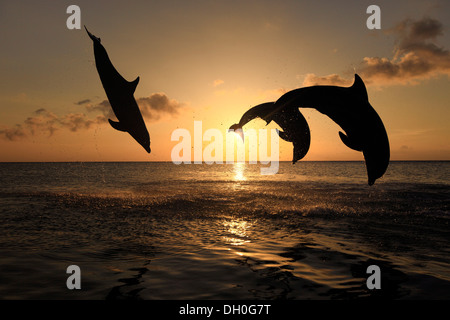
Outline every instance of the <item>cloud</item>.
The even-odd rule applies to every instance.
[[[450,51],[438,45],[436,41],[437,37],[443,35],[443,25],[438,20],[426,17],[419,20],[405,19],[384,33],[395,36],[396,39],[392,57],[364,57],[355,70],[363,79],[366,85],[382,86],[391,85],[413,85],[417,84],[421,81],[442,75],[450,76]],[[303,86],[319,85],[336,85],[343,86],[350,85],[353,81],[353,75],[349,76],[350,81],[336,74],[332,74],[324,76],[318,76],[314,74],[307,74],[303,82]]]
[[[353,81],[354,80],[349,80],[343,78],[337,74],[332,74],[325,76],[318,76],[314,74],[310,73],[306,75],[302,85],[304,86],[325,85],[346,86],[351,85]]]
[[[414,42],[420,40],[434,39],[438,36],[443,34],[443,26],[438,20],[427,17],[425,17],[420,20],[416,21],[410,19],[406,19],[402,21],[392,28],[388,29],[385,34],[397,34],[401,35],[402,40],[410,41],[411,40]]]
[[[106,123],[107,119],[101,115],[97,116],[93,119],[87,118],[85,114],[81,113],[74,114],[72,113],[58,119],[60,126],[68,129],[73,132],[79,131],[80,130],[89,129],[95,126],[100,125]]]
[[[0,129],[0,137],[7,140],[12,141],[18,140],[23,138],[27,136],[24,130],[20,124],[16,124],[15,126],[6,128]]]
[[[73,132],[76,132],[80,130],[89,129],[96,125],[100,125],[107,122],[106,117],[102,116],[98,116],[92,119],[88,118],[84,113],[71,113],[61,116],[59,116],[43,108],[33,111],[33,115],[27,118],[20,124],[16,124],[13,126],[0,129],[0,137],[10,141],[14,141],[39,134],[48,134],[48,136],[52,136],[57,131],[61,129],[67,129]]]
[[[439,21],[431,18],[424,18],[417,21],[406,19],[387,31],[386,33],[396,36],[396,46],[394,50],[392,58],[380,57],[365,57],[358,68],[358,72],[368,84],[382,85],[393,84],[416,84],[423,80],[442,75],[450,76],[450,51],[440,46],[436,42],[436,38],[443,34],[443,26]]]
[[[102,113],[104,117],[114,119],[115,117],[114,113],[112,109],[108,100],[103,100],[102,102],[95,104],[91,104],[89,103],[85,105],[85,108],[87,112],[93,113],[98,112]]]
[[[281,96],[290,90],[286,89],[287,88],[275,88],[277,89],[272,89],[260,90],[255,96],[255,100],[274,101],[275,101]]]
[[[89,99],[84,99],[86,100],[81,100],[81,101],[74,103],[77,105],[83,105],[91,102],[91,100]]]
[[[221,85],[224,84],[224,81],[220,79],[217,79],[213,81],[213,86],[216,87]]]
[[[156,120],[160,118],[161,114],[165,113],[175,117],[178,113],[179,109],[183,107],[183,104],[174,99],[170,99],[163,93],[154,93],[148,97],[144,97],[137,99],[138,105],[144,118]]]
[[[27,118],[21,123],[12,126],[0,127],[0,138],[12,141],[18,140],[39,134],[46,134],[51,137],[58,130],[65,129],[74,132],[82,130],[87,130],[106,123],[108,118],[115,119],[114,113],[107,99],[93,105],[89,99],[84,99],[74,104],[82,106],[87,113],[98,113],[93,118],[88,116],[84,113],[70,113],[63,115],[58,115],[46,109],[42,108],[36,110]],[[154,93],[147,97],[143,97],[136,100],[143,116],[148,121],[157,121],[164,113],[174,117],[179,113],[179,109],[185,105],[174,99],[169,99],[165,93]]]
[[[172,116],[176,116],[181,108],[185,105],[177,101],[178,100],[168,98],[167,94],[161,93],[154,93],[147,97],[143,97],[136,99],[136,101],[143,117],[149,121],[161,119],[160,118],[162,114],[167,114]],[[107,118],[116,118],[108,100],[104,100],[96,105],[91,104],[87,104],[85,107],[88,112],[100,112]]]

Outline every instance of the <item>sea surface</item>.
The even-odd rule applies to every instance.
[[[230,164],[182,164],[146,162],[121,163],[0,163],[0,299],[254,299],[364,299],[368,298],[401,299],[450,299],[450,162],[391,162],[386,174],[372,186],[368,186],[364,162],[313,162],[301,161],[293,165],[289,162],[281,162],[278,175],[260,175],[260,165],[244,163]],[[81,290],[69,290],[66,284],[69,265],[78,265],[81,271]],[[381,289],[368,289],[367,279],[372,275],[366,271],[369,265],[379,266]]]

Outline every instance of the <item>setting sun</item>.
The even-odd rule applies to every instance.
[[[22,1],[0,0],[0,300],[149,300],[142,313],[150,317],[161,314],[167,318],[219,318],[230,315],[266,316],[275,319],[309,316],[302,301],[321,300],[450,300],[449,218],[450,214],[450,29],[450,1],[436,0],[361,1],[289,0],[170,0]]]

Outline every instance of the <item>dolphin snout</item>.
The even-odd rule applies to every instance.
[[[227,130],[230,131],[242,130],[242,126],[241,126],[238,124],[234,124]]]
[[[86,26],[84,26],[86,31],[91,39],[91,40],[100,42],[100,38],[95,37],[94,35],[89,32]]]
[[[232,132],[233,131],[239,135],[242,139],[244,142],[244,135],[242,127],[240,124],[235,124],[231,126],[228,130],[228,132]]]

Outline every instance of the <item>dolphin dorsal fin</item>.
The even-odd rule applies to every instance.
[[[365,100],[368,101],[368,96],[367,92],[366,87],[363,81],[358,74],[355,74],[355,79],[353,84],[351,87],[352,89],[357,91],[358,93],[358,94],[362,95]]]
[[[140,78],[139,75],[134,81],[130,82],[129,82],[132,93],[134,93],[139,82]]]

